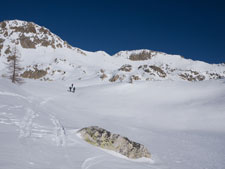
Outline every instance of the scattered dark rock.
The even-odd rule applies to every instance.
[[[225,77],[223,76],[222,76],[217,73],[209,73],[210,77],[210,79],[221,79]]]
[[[102,69],[100,69],[100,72],[102,73],[106,72]]]
[[[28,22],[27,25],[21,26],[9,27],[12,29],[16,32],[27,33],[36,33],[36,29],[34,24],[30,22]]]
[[[155,71],[156,73],[157,71],[157,73],[160,77],[165,78],[166,77],[166,73],[160,68],[154,65],[150,65],[152,66],[148,66]]]
[[[61,48],[64,47],[60,44],[57,44],[56,46],[57,48]]]
[[[0,25],[0,26],[3,30],[6,26],[6,23],[5,22],[1,22]]]
[[[8,36],[8,32],[6,31],[5,30],[4,37],[7,37]]]
[[[81,54],[86,56],[86,53],[81,50],[82,49],[77,48],[77,52],[79,52]],[[72,49],[72,45],[71,47],[65,40],[67,47]]]
[[[205,78],[205,76],[201,75],[199,75],[195,78],[199,81],[203,81]]]
[[[191,70],[187,70],[186,73],[179,74],[180,77],[185,80],[192,81],[202,81],[206,78],[205,77],[204,75],[200,75],[199,72]]]
[[[3,47],[2,43],[1,45],[0,43],[0,54],[1,56],[1,51]]]
[[[5,40],[1,38],[0,39],[0,44],[4,42]]]
[[[42,27],[38,30],[41,32],[45,34],[48,34],[49,31],[47,31],[49,30],[43,27]]]
[[[10,47],[8,46],[9,47],[5,50],[5,54],[7,54],[11,53]]]
[[[121,66],[121,68],[119,68],[119,72],[120,71],[130,72],[132,70],[132,66],[128,64],[124,64],[126,65]]]
[[[140,77],[135,75],[133,75],[130,77],[134,80],[140,80]]]
[[[114,82],[118,80],[120,76],[119,75],[115,75],[110,79],[109,80],[110,82]]]
[[[103,80],[108,77],[107,76],[104,72],[101,76],[100,74],[100,78]]]
[[[127,76],[123,75],[119,77],[119,80],[122,82],[125,78]]]
[[[27,37],[23,36],[24,37],[20,37],[20,43],[23,48],[31,48],[35,49],[36,47],[34,42],[29,39],[31,38]]]

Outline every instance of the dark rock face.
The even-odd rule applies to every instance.
[[[129,158],[133,159],[137,159],[143,157],[149,158],[152,156],[144,145],[137,143],[128,139],[128,138],[121,136],[118,134],[113,134],[110,132],[102,128],[95,126],[91,126],[82,129],[78,131],[83,139],[89,143],[98,147],[104,148],[105,149],[112,150],[121,154]]]

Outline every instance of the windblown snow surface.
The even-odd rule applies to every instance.
[[[27,80],[26,83],[20,86],[15,85],[4,79],[0,79],[0,168],[3,169],[152,169],[225,169],[225,81],[223,80],[196,82],[191,83],[180,81],[156,81],[128,83],[115,83],[111,84],[97,83],[90,83],[90,81],[60,81],[46,82]],[[77,136],[76,131],[81,128],[92,125],[96,125],[129,138],[146,146],[152,154],[152,159],[130,160],[115,153],[102,150],[87,143]],[[71,83],[75,83],[76,87],[76,93],[71,93],[67,91],[68,87]]]

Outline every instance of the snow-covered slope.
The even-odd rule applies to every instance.
[[[224,103],[225,99],[225,82],[220,80],[218,81],[206,81],[195,83],[189,83],[173,81],[147,82],[138,82],[134,84],[124,83],[119,83],[95,85],[91,86],[83,81],[76,81],[76,94],[67,92],[68,81],[40,82],[42,81],[29,80],[21,86],[14,85],[10,81],[0,78],[0,168],[15,169],[37,168],[72,169],[120,169],[124,168],[135,169],[199,169],[203,168],[216,169],[223,169],[225,165],[225,149],[224,145],[225,139],[225,107]],[[143,144],[148,148],[152,155],[152,160],[129,160],[124,157],[114,153],[102,150],[85,142],[78,137],[76,133],[77,129],[92,125],[96,125],[129,138]]]
[[[7,71],[5,64],[7,61],[7,57],[11,54],[12,48],[16,46],[19,52],[18,55],[21,55],[21,65],[24,69],[21,76],[25,78],[31,78],[44,80],[71,79],[82,80],[95,79],[95,83],[100,83],[103,81],[108,83],[118,81],[132,82],[135,80],[178,80],[199,81],[211,79],[220,79],[225,77],[225,64],[208,64],[204,62],[189,60],[177,55],[170,55],[165,53],[148,50],[144,50],[122,51],[112,56],[103,51],[90,52],[71,46],[56,35],[50,32],[48,29],[35,24],[35,23],[16,20],[6,21],[0,23],[0,65],[1,75],[5,76]],[[125,69],[128,65],[129,69]]]
[[[0,77],[0,168],[15,169],[38,168],[71,169],[77,168],[86,169],[118,169],[122,168],[137,169],[199,169],[203,168],[216,169],[224,169],[225,163],[224,159],[225,155],[225,103],[225,64],[208,64],[204,62],[188,60],[178,55],[171,55],[146,49],[130,51],[122,51],[112,56],[103,51],[89,52],[73,47],[45,28],[29,22],[14,20],[0,22],[0,75],[5,76],[7,72],[5,63],[12,50],[16,46],[21,56],[21,65],[24,69],[20,76],[27,78],[41,79],[33,80],[27,79],[25,84],[18,86],[13,84],[7,79]],[[146,146],[152,155],[152,160],[141,159],[137,160],[130,160],[118,154],[103,150],[88,144],[78,137],[76,131],[84,127],[96,125],[127,137]],[[76,93],[67,92],[70,83],[75,83]],[[194,81],[202,81],[195,83],[187,83],[183,80]],[[114,82],[135,82],[134,84],[126,83],[111,83]],[[209,81],[207,79],[222,79]]]

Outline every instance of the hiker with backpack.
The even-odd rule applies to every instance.
[[[71,92],[75,93],[75,89],[76,89],[74,85],[72,84],[69,88],[69,92]]]

